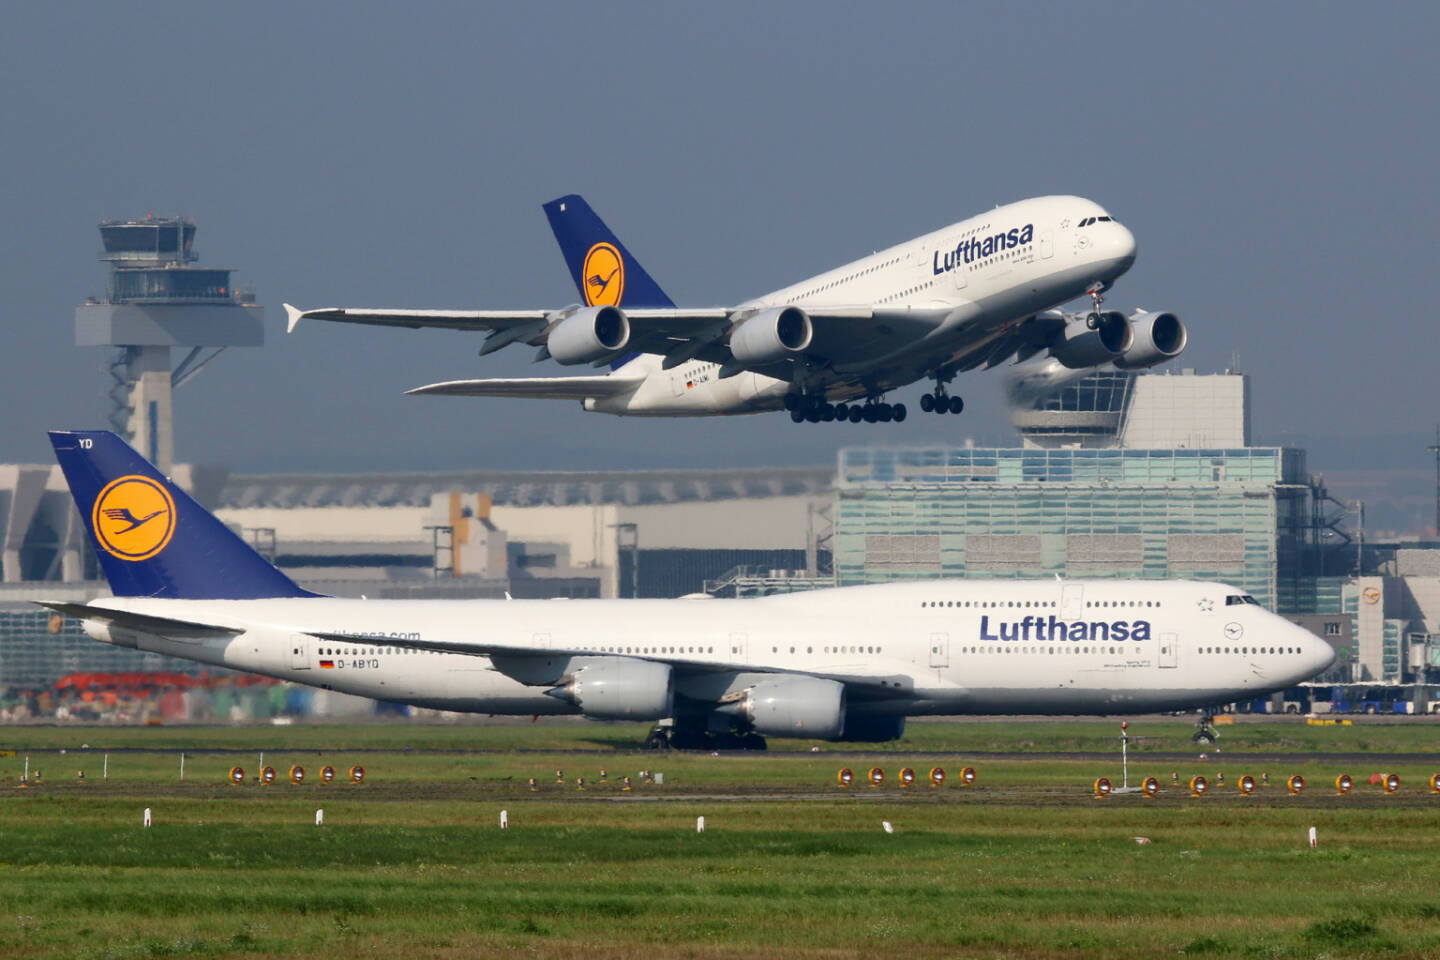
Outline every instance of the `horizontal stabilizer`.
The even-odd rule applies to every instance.
[[[611,376],[589,376],[585,377],[485,379],[446,381],[422,386],[407,391],[407,395],[468,396],[583,400],[587,398],[614,397],[636,389],[641,380]]]
[[[167,635],[229,637],[239,635],[243,630],[192,621],[143,614],[82,603],[50,601],[35,601],[40,605],[67,616],[82,620],[95,620],[148,633]]]

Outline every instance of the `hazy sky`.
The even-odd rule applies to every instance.
[[[74,305],[103,288],[97,220],[156,212],[195,217],[202,264],[234,267],[267,309],[267,347],[232,351],[177,394],[177,457],[244,469],[563,468],[829,462],[844,443],[1011,442],[994,371],[957,381],[971,408],[964,417],[913,416],[904,425],[792,425],[784,414],[710,421],[643,421],[587,415],[570,403],[402,397],[405,388],[445,378],[567,373],[521,346],[478,360],[478,336],[313,324],[285,337],[281,304],[442,308],[560,306],[577,298],[539,206],[564,192],[582,192],[674,299],[693,305],[729,304],[1006,201],[1061,191],[1098,199],[1135,231],[1140,258],[1108,305],[1179,311],[1192,330],[1184,365],[1207,373],[1237,362],[1254,377],[1256,439],[1313,442],[1312,469],[1426,469],[1423,444],[1437,417],[1436,294],[1436,4],[1103,3],[349,4],[38,4],[0,3],[0,113],[5,149],[0,279],[5,297],[0,461],[47,461],[43,428],[102,424],[105,350],[73,347]],[[891,399],[918,400],[918,385]]]

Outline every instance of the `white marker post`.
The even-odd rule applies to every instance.
[[[102,780],[108,780],[108,752],[104,756],[104,761],[102,773]]]
[[[700,815],[697,819],[697,833],[705,833],[705,817]]]
[[[183,782],[184,778],[185,756],[183,750],[180,756],[179,781]]]
[[[500,829],[508,829],[508,811],[503,809],[500,811],[499,822]]]
[[[152,813],[151,808],[145,808],[143,814],[143,827],[148,828],[152,826]]]
[[[324,813],[323,809],[317,809],[315,815],[315,824],[317,827],[323,825],[324,821]]]
[[[1121,737],[1122,745],[1122,792],[1128,792],[1128,721],[1122,721],[1121,725],[1122,731]]]
[[[1317,828],[1313,826],[1309,828],[1308,837],[1310,847],[1315,848],[1318,846]]]
[[[893,825],[888,821],[882,821],[882,828],[886,834],[893,834],[894,830]]]
[[[28,783],[29,779],[29,758],[26,754],[24,765],[24,771],[22,775],[22,783]]]

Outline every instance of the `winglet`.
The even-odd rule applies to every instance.
[[[292,333],[298,323],[305,315],[304,311],[288,303],[284,303],[283,306],[287,316],[287,334]]]

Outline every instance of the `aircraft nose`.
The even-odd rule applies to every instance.
[[[1307,678],[1316,676],[1328,670],[1336,661],[1338,657],[1337,651],[1327,642],[1310,631],[1298,626],[1292,626],[1300,642],[1304,658],[1307,664]]]
[[[1134,234],[1121,224],[1115,223],[1113,226],[1115,235],[1113,241],[1116,257],[1123,261],[1126,269],[1134,263],[1136,255],[1137,246]]]

